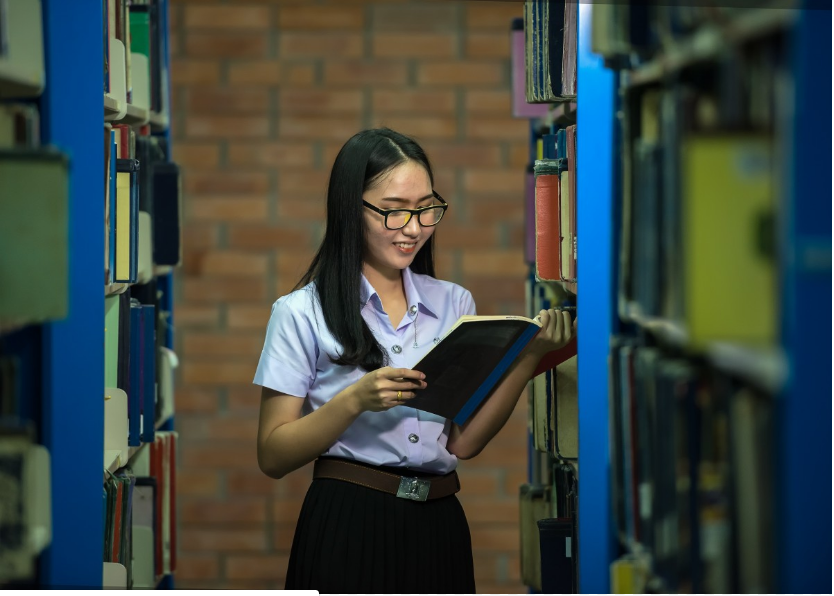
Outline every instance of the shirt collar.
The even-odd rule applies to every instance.
[[[436,310],[428,298],[425,289],[421,290],[421,280],[420,276],[416,276],[411,272],[410,268],[403,269],[403,284],[408,307],[413,305],[417,305],[418,309],[436,318],[437,318]],[[360,289],[360,302],[363,308],[375,296],[374,305],[378,310],[382,310],[381,300],[376,291],[371,284],[363,274],[361,274]]]

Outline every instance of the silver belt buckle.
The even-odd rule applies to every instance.
[[[396,497],[418,501],[426,501],[429,493],[431,481],[427,480],[410,477],[401,477],[400,483]]]

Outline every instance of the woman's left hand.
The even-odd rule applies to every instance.
[[[542,328],[529,345],[529,349],[542,355],[561,348],[568,344],[576,333],[576,320],[571,321],[571,312],[556,309],[542,310],[536,318],[542,323]]]

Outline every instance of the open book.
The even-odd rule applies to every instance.
[[[452,419],[459,425],[463,424],[491,392],[527,345],[541,329],[540,321],[521,316],[478,316],[468,315],[460,318],[441,340],[412,368],[425,374],[426,388],[418,391],[416,396],[408,402],[407,406]],[[555,366],[576,354],[576,341],[574,337],[565,347],[547,354],[538,365],[533,377]]]

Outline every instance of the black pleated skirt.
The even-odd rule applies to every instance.
[[[287,573],[285,589],[315,589],[322,593],[454,593],[475,594],[475,586],[470,532],[463,509],[455,495],[423,502],[415,502],[341,480],[321,478],[314,479],[305,497],[294,537]]]

